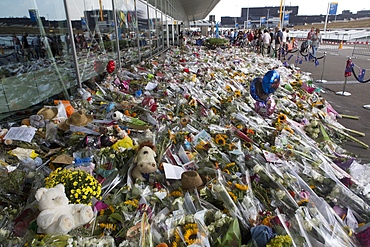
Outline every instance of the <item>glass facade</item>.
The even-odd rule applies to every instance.
[[[64,0],[44,1],[38,0],[28,1],[14,0],[11,5],[17,4],[18,10],[13,13],[5,11],[0,12],[1,23],[5,23],[0,34],[1,53],[0,58],[0,76],[1,80],[0,95],[0,121],[8,120],[20,114],[31,114],[33,106],[50,103],[54,99],[68,99],[82,83],[98,82],[99,78],[104,74],[106,65],[109,60],[113,60],[122,67],[128,67],[132,64],[138,63],[166,49],[171,45],[178,45],[178,34],[180,30],[176,22],[170,15],[175,12],[173,5],[174,0],[152,0],[148,1],[136,0]]]

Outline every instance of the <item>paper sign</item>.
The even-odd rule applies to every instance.
[[[11,127],[4,137],[5,140],[16,140],[28,142],[31,142],[35,134],[36,130],[36,128],[30,127]]]
[[[164,170],[166,178],[167,179],[181,179],[181,176],[184,171],[185,171],[182,167],[173,165],[168,163],[163,163]]]
[[[269,152],[265,150],[264,149],[263,153],[265,157],[265,159],[269,162],[278,163],[282,163],[282,161],[276,154]]]

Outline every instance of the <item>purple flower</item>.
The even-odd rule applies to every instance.
[[[100,210],[109,208],[109,205],[108,205],[101,201],[97,201],[94,206],[94,208],[96,211],[100,211]]]
[[[342,217],[345,216],[347,213],[347,209],[345,208],[343,208],[339,206],[335,205],[333,208],[333,209],[340,218],[344,218]]]
[[[303,189],[300,193],[299,191],[299,195],[301,199],[308,199],[310,197],[310,193],[304,190]]]

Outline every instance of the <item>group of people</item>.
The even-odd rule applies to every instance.
[[[273,56],[280,60],[281,59],[286,59],[286,56],[293,47],[292,40],[289,35],[289,29],[276,27],[275,30],[273,28],[267,29],[258,29],[245,31],[241,30],[238,31],[233,29],[226,31],[224,34],[225,37],[228,37],[231,45],[238,45],[243,42],[248,45],[256,52],[261,54],[265,56]],[[311,54],[315,59],[316,54],[322,40],[321,37],[319,28],[312,27],[307,36],[308,45],[311,49]]]
[[[311,29],[308,33],[307,37],[308,47],[309,45],[312,49],[312,55],[315,59],[316,58],[317,50],[319,47],[322,41],[321,34],[320,35],[320,30],[319,28],[311,27]]]
[[[49,46],[52,56],[62,55],[63,46],[60,37],[55,35],[42,37],[38,33],[31,41],[28,37],[28,33],[24,32],[20,40],[15,33],[13,34],[12,39],[14,47],[15,54],[18,61],[20,56],[22,56],[24,60],[27,60],[44,58],[47,56],[46,51],[46,46]]]
[[[271,56],[273,55],[279,59],[282,57],[285,59],[286,52],[291,49],[289,33],[289,29],[283,28],[282,30],[277,27],[274,32],[273,28],[263,30],[259,29],[244,31],[235,31],[232,29],[223,35],[229,37],[230,45],[236,45],[240,44],[241,39],[245,43],[256,52],[261,54],[265,56]]]

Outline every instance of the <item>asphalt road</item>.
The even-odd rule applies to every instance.
[[[343,49],[339,50],[337,45],[331,46],[323,45],[318,51],[317,58],[321,57],[325,54],[325,58],[319,59],[319,65],[315,66],[315,62],[308,62],[304,61],[296,66],[300,67],[301,71],[310,72],[316,86],[321,88],[325,91],[322,95],[333,107],[339,114],[354,116],[358,117],[358,120],[347,118],[338,118],[338,122],[347,128],[364,133],[365,137],[355,134],[350,134],[354,137],[370,146],[370,110],[363,107],[370,104],[370,82],[366,83],[361,83],[357,81],[353,74],[345,79],[344,74],[348,58],[352,60],[356,74],[358,75],[361,68],[367,70],[363,80],[370,80],[370,44],[361,46],[361,50],[358,50],[359,45],[356,45],[355,53],[362,53],[352,55],[354,45],[343,45]],[[351,141],[347,141],[341,147],[354,154],[359,162],[369,164],[370,162],[370,150],[355,142]],[[293,52],[294,56],[287,62],[294,63],[296,56]],[[343,91],[345,94],[349,93],[349,96],[344,96]]]

